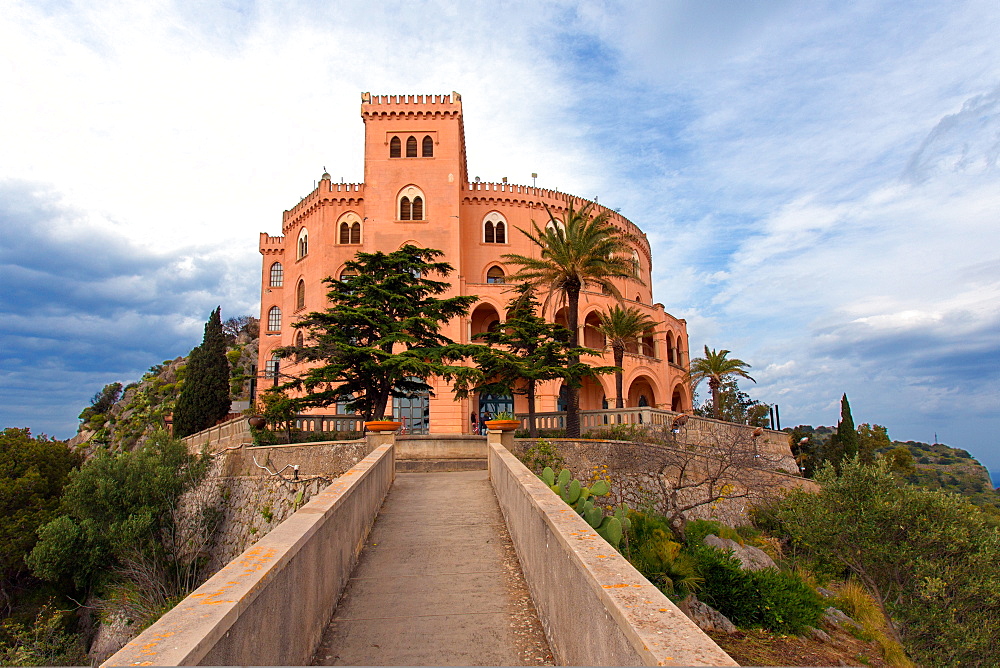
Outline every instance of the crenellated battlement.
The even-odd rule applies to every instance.
[[[271,236],[266,233],[262,232],[259,239],[259,250],[262,255],[280,254],[284,254],[284,246],[285,236]]]
[[[369,93],[362,93],[362,117],[366,119],[370,117],[391,116],[449,115],[453,114],[462,115],[461,95],[453,91],[450,95],[373,95]]]
[[[335,183],[327,179],[322,179],[314,190],[300,200],[298,204],[283,213],[283,230],[287,230],[287,227],[306,212],[323,202],[339,203],[345,206],[354,206],[363,199],[364,183]]]
[[[563,212],[571,202],[576,210],[591,203],[598,211],[607,211],[611,222],[628,235],[635,239],[648,260],[651,260],[651,252],[646,235],[639,227],[616,211],[607,208],[596,202],[557,190],[500,182],[473,182],[465,184],[465,200],[471,203],[480,202],[501,201],[515,203],[525,206],[547,206],[555,213]]]

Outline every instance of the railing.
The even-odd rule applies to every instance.
[[[597,428],[605,426],[620,424],[637,425],[659,425],[670,424],[680,413],[661,409],[641,407],[632,408],[580,411],[580,429]],[[536,413],[536,426],[540,429],[565,429],[565,412]],[[528,429],[528,419],[526,415],[518,415],[522,428]]]
[[[297,416],[295,420],[295,426],[298,430],[306,432],[364,432],[364,417],[357,415],[334,414],[332,415],[305,415]]]

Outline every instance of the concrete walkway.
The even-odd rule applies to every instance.
[[[377,518],[355,570],[313,660],[313,665],[551,665],[552,659],[486,471],[463,471],[436,473],[399,473]]]

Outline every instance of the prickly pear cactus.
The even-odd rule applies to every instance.
[[[539,477],[574,510],[612,546],[617,550],[623,534],[630,526],[630,521],[627,516],[628,508],[623,504],[617,508],[613,516],[606,516],[603,508],[595,504],[593,498],[610,494],[610,486],[606,480],[598,480],[589,488],[584,486],[574,478],[568,469],[562,469],[557,477],[551,467],[546,467]]]
[[[541,479],[551,488],[555,483],[555,474],[553,470],[549,467],[545,467],[542,472]]]

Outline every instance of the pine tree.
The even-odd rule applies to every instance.
[[[533,438],[538,436],[535,417],[536,389],[539,381],[561,379],[569,385],[578,385],[584,378],[613,371],[615,367],[591,367],[577,360],[584,354],[594,354],[591,350],[570,345],[570,330],[560,325],[546,322],[538,313],[541,309],[530,283],[522,283],[515,288],[517,294],[509,301],[506,321],[495,331],[483,333],[474,337],[487,343],[475,353],[474,359],[482,375],[482,381],[470,390],[462,383],[456,387],[458,397],[468,396],[471,391],[500,395],[521,394],[527,397],[529,435]]]
[[[226,343],[221,320],[221,306],[211,313],[205,328],[202,344],[191,351],[186,369],[185,382],[178,399],[174,414],[174,436],[183,437],[213,426],[229,413],[231,404],[229,389],[229,364],[226,358]]]
[[[477,296],[439,297],[449,291],[450,283],[429,278],[434,275],[446,277],[452,272],[451,264],[437,261],[443,252],[407,245],[394,252],[357,253],[356,259],[346,262],[346,270],[356,272],[341,279],[327,278],[329,309],[308,314],[292,326],[305,332],[305,345],[279,348],[279,355],[312,364],[301,377],[292,379],[280,387],[285,390],[307,390],[304,395],[295,399],[296,408],[322,407],[346,400],[346,410],[360,412],[366,420],[381,420],[391,408],[390,399],[424,392],[433,394],[429,379],[435,376],[449,380],[467,378],[476,373],[473,368],[453,363],[469,356],[473,347],[455,343],[441,332],[443,324],[466,313]]]

